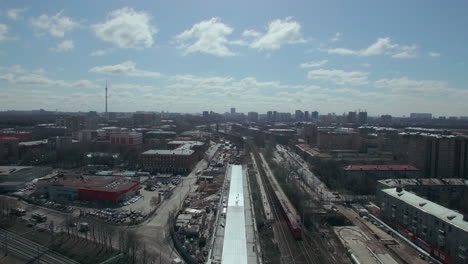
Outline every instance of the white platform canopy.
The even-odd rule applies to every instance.
[[[244,204],[243,171],[241,165],[232,165],[231,171],[229,195],[227,208],[226,221],[222,259],[222,264],[244,264],[248,263],[247,256],[247,241],[246,237]]]

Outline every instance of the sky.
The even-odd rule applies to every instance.
[[[360,1],[295,1],[258,0],[254,1],[185,0],[157,1],[45,1],[1,0],[0,5],[0,111],[41,109],[64,111],[104,111],[104,90],[107,80],[109,91],[109,111],[117,112],[136,111],[162,111],[200,113],[205,110],[224,113],[234,106],[240,112],[256,111],[262,113],[271,110],[293,112],[297,109],[341,114],[348,111],[365,110],[372,116],[387,114],[402,116],[414,112],[430,112],[437,116],[468,116],[468,58],[467,49],[468,1],[397,0],[391,1],[364,0]]]

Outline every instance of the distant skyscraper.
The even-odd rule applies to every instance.
[[[209,116],[209,112],[207,111],[203,111],[202,115],[204,116],[202,117],[208,117]]]
[[[313,121],[317,121],[319,118],[319,113],[317,111],[313,111],[311,114],[311,118]]]
[[[274,122],[278,121],[279,119],[279,113],[277,111],[273,111],[273,115],[272,118]]]
[[[105,111],[106,115],[108,111],[108,106],[107,102],[108,98],[107,94],[108,94],[107,80],[106,79],[105,94]]]
[[[230,112],[232,115],[236,113],[236,108],[232,108],[231,107]]]
[[[268,111],[267,114],[267,120],[269,121],[273,121],[273,112],[272,111]]]
[[[304,117],[304,113],[300,110],[296,110],[295,113],[295,120],[298,121],[303,121]]]
[[[350,111],[347,116],[347,122],[350,123],[356,123],[357,119],[357,115],[355,111]]]
[[[432,119],[432,113],[411,113],[410,116],[411,119]]]
[[[248,121],[253,122],[257,122],[258,120],[258,113],[256,112],[248,112]]]
[[[363,111],[365,112],[359,112],[358,115],[359,124],[366,124],[367,122],[367,112]]]

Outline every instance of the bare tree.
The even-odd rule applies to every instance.
[[[154,196],[153,197],[152,196],[150,200],[150,204],[154,209],[159,203],[159,196]]]
[[[110,249],[114,248],[113,247],[112,243],[114,235],[116,231],[116,229],[112,226],[106,226],[107,230],[107,236],[108,248]]]

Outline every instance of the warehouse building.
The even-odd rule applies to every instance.
[[[143,152],[141,158],[143,170],[154,173],[156,172],[161,173],[180,173],[185,174],[189,173],[203,156],[204,151],[206,147],[205,143],[197,141],[172,141],[168,143],[168,147],[173,149],[162,149],[150,150]]]
[[[452,264],[466,264],[468,260],[468,216],[434,203],[411,192],[404,190],[400,187],[379,190],[377,194],[377,200],[380,207],[380,218],[403,235],[443,263]]]
[[[89,176],[63,176],[40,180],[37,183],[37,191],[47,193],[51,199],[84,200],[96,201],[115,204],[122,200],[125,200],[139,193],[140,180],[136,179],[129,179],[121,177]]]

